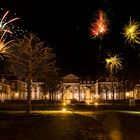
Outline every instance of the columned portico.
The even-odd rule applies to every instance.
[[[70,74],[64,77],[63,78],[62,87],[63,85],[63,100],[68,103],[71,103],[73,101],[78,101],[76,102],[82,101],[86,101],[84,102],[90,103],[93,98],[93,94],[95,94],[90,92],[93,90],[91,90],[94,86],[94,84],[92,83],[87,83],[85,80],[84,82],[79,79],[80,78],[72,74]]]

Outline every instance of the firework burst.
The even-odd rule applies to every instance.
[[[6,32],[3,32],[3,33],[0,39],[0,57],[2,60],[4,56],[7,56],[8,57],[10,45],[9,44],[14,41],[12,40],[11,40],[5,43],[5,41],[4,37]]]
[[[109,58],[105,59],[106,61],[106,66],[107,70],[109,70],[112,75],[114,71],[117,72],[117,71],[122,69],[123,68],[122,63],[122,58],[119,57],[119,55],[115,55],[113,56],[109,55]]]
[[[134,44],[135,43],[140,44],[140,36],[139,38],[140,32],[140,28],[139,30],[140,24],[139,23],[134,21],[135,20],[132,21],[130,16],[130,21],[129,22],[124,28],[124,32],[123,32],[125,39],[126,37],[126,42],[131,43],[129,44],[133,43]]]
[[[100,9],[97,15],[97,20],[96,18],[95,22],[91,23],[90,31],[90,35],[92,38],[96,38],[97,37],[102,38],[102,37],[108,30],[108,21],[106,17],[106,14],[101,10]]]
[[[8,25],[16,20],[20,19],[18,18],[20,17],[13,18],[7,21],[6,18],[7,20],[7,16],[9,12],[8,10],[3,16],[1,20],[0,21],[0,33],[5,32],[12,34],[12,31],[11,31],[9,26]]]

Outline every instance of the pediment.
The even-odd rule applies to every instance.
[[[72,79],[76,80],[74,79],[78,80],[80,78],[73,74],[69,74],[63,77],[64,80],[69,79],[74,80]]]

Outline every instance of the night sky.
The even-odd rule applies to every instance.
[[[37,1],[33,0],[4,0],[0,2],[0,7],[4,10],[2,11],[10,10],[11,13],[16,13],[20,18],[20,22],[15,24],[22,27],[37,34],[42,40],[48,42],[49,45],[54,51],[57,56],[57,61],[60,68],[63,74],[67,74],[72,73],[81,76],[88,76],[92,75],[94,76],[98,73],[104,71],[104,59],[108,52],[120,54],[123,59],[124,64],[127,69],[127,71],[132,72],[139,71],[139,66],[140,61],[138,57],[138,50],[135,49],[127,43],[126,43],[123,35],[122,34],[124,26],[129,22],[130,16],[137,21],[140,22],[140,13],[139,4],[137,0],[129,1],[112,0],[108,0],[76,1],[59,1],[53,0],[49,1],[41,0]],[[99,54],[99,49],[100,39],[92,39],[89,35],[89,29],[90,23],[94,20],[95,16],[99,9],[103,10],[105,12],[109,22],[109,30],[107,34],[103,37],[102,42],[101,60],[102,64],[98,64]],[[138,44],[136,47],[138,48]]]

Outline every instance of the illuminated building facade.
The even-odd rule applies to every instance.
[[[6,80],[2,80],[0,83],[0,99],[1,101],[8,100],[26,100],[27,98],[27,83],[20,80],[12,80],[8,81],[5,79]],[[32,91],[31,95],[31,99],[34,100],[42,100],[43,98],[43,93],[41,89],[41,84],[43,83],[37,82],[32,82],[32,84],[31,91]]]
[[[94,81],[90,79],[85,79],[83,80],[76,76],[72,74],[70,74],[68,75],[63,77],[62,82],[62,98],[65,102],[70,103],[72,100],[73,102],[76,101],[89,103],[93,103],[92,102],[94,98]]]
[[[122,84],[119,82],[117,78],[113,76],[108,76],[110,77],[100,77],[97,81],[96,79],[95,88],[95,92],[96,100],[101,100],[99,101],[105,100],[103,101],[112,100],[120,100],[124,99],[124,92]]]
[[[112,76],[108,77],[101,77],[95,81],[92,79],[88,77],[84,78],[78,77],[76,75],[70,74],[63,77],[61,83],[60,89],[55,93],[54,92],[53,99],[55,100],[59,100],[68,103],[75,103],[79,102],[84,103],[88,103],[86,104],[97,102],[95,101],[102,102],[112,100],[123,100],[125,95],[125,99],[133,98],[137,100],[140,100],[140,83],[134,84],[133,88],[126,88],[125,93],[124,95],[124,90],[122,82],[118,81],[118,79],[117,78]],[[20,80],[12,80],[8,81],[2,79],[0,82],[0,101],[9,100],[26,100],[27,98],[27,83]],[[49,93],[45,94],[44,94],[42,89],[41,86],[43,83],[39,82],[32,82],[31,92],[31,99],[34,100],[40,100],[49,99]]]
[[[0,82],[0,101],[2,101],[2,102],[7,99],[11,99],[11,88],[9,84],[4,83],[3,78]]]
[[[20,80],[13,80],[9,81],[9,82],[11,86],[11,99],[19,99],[21,100],[24,99],[24,101],[27,97],[27,83]],[[31,99],[34,100],[41,100],[43,97],[43,93],[41,89],[41,84],[43,83],[39,82],[32,82],[31,93]]]

